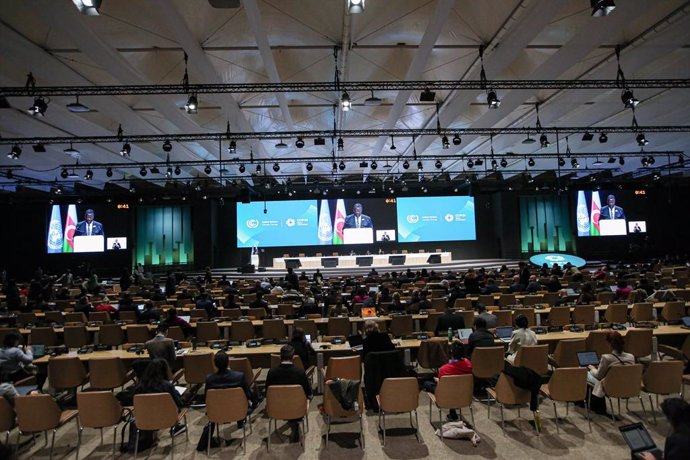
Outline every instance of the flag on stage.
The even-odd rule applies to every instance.
[[[345,216],[346,218],[344,200],[342,199],[338,199],[337,202],[334,223],[333,239],[332,244],[336,245],[340,245],[344,244],[344,235],[343,231]]]
[[[69,204],[64,229],[63,248],[62,252],[66,253],[70,253],[74,252],[74,240],[73,242],[74,233],[77,222],[76,204]]]
[[[330,244],[333,237],[333,229],[331,221],[330,212],[330,208],[327,200],[323,199],[321,202],[321,206],[318,225],[318,237],[320,244],[327,245],[325,244]]]
[[[63,247],[62,224],[59,205],[53,205],[51,215],[47,239],[47,247],[48,253],[63,253]]]
[[[578,236],[589,236],[590,232],[590,220],[585,197],[585,191],[579,191],[577,201],[577,224]]]
[[[593,191],[592,194],[591,213],[591,217],[590,236],[600,236],[600,209],[601,209],[599,193],[598,191]]]

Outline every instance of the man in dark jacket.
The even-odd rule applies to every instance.
[[[312,389],[308,379],[304,370],[298,368],[293,364],[294,348],[290,345],[282,345],[280,352],[281,362],[279,366],[269,370],[265,384],[267,389],[273,385],[301,385],[307,398],[312,399]],[[288,423],[292,431],[290,437],[291,442],[295,442],[299,441],[299,428],[298,426],[299,420],[290,420]]]
[[[227,354],[223,351],[219,351],[214,357],[214,364],[218,371],[210,374],[206,377],[205,385],[205,389],[208,393],[209,390],[235,388],[242,388],[249,402],[254,402],[255,398],[247,385],[244,373],[228,369],[229,365],[229,359]]]
[[[487,324],[485,319],[481,317],[475,317],[474,322],[474,332],[471,333],[468,339],[467,355],[471,357],[473,350],[478,347],[490,347],[495,346],[495,336],[487,330]]]
[[[447,307],[444,314],[438,318],[437,325],[435,331],[435,336],[445,336],[449,327],[454,331],[460,329],[465,329],[465,324],[463,316],[454,314],[450,307]]]

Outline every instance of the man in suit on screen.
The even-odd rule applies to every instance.
[[[353,214],[348,215],[345,219],[343,228],[373,228],[373,223],[370,217],[362,213],[363,209],[362,205],[359,203],[355,203],[353,207]]]
[[[100,235],[104,235],[104,229],[102,224],[94,220],[95,214],[92,209],[87,209],[85,213],[85,220],[79,222],[75,227],[74,236],[85,236]]]
[[[617,219],[625,219],[625,217],[623,208],[615,205],[616,200],[614,195],[609,195],[607,198],[607,206],[603,207],[600,212],[600,220]]]

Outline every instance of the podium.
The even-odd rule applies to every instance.
[[[293,268],[291,269],[299,268],[301,267],[301,263],[300,259],[296,258],[297,259],[285,259],[285,262],[286,268]]]
[[[89,236],[73,236],[74,246],[74,252],[77,253],[100,252],[104,252],[104,246],[105,240],[103,235],[93,235]]]
[[[627,234],[626,219],[603,219],[599,221],[600,227],[600,236],[622,236]]]
[[[325,268],[330,268],[337,267],[339,261],[338,257],[322,257],[321,260],[321,265]]]
[[[404,265],[406,260],[406,255],[390,255],[388,259],[388,263],[391,265]]]
[[[430,254],[427,260],[428,265],[429,264],[440,264],[441,262],[441,255],[439,254]]]
[[[371,266],[373,263],[373,257],[371,256],[359,256],[357,257],[356,258],[356,265],[361,267],[364,266]]]
[[[343,230],[344,238],[344,244],[372,244],[374,241],[374,233],[372,228],[348,228]]]

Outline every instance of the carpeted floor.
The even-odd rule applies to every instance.
[[[434,427],[429,422],[428,397],[422,392],[419,398],[419,444],[410,428],[408,414],[388,416],[387,446],[383,447],[377,429],[377,414],[368,413],[364,422],[366,450],[360,448],[357,433],[359,423],[333,425],[328,450],[324,446],[325,423],[318,411],[319,395],[312,401],[309,415],[310,427],[303,450],[298,443],[288,443],[286,436],[287,427],[279,423],[283,439],[273,432],[271,450],[267,451],[266,441],[268,421],[264,414],[265,402],[253,416],[253,434],[248,435],[247,453],[243,455],[240,441],[243,432],[234,425],[223,427],[223,436],[235,439],[228,446],[210,451],[213,458],[262,458],[345,459],[349,460],[389,458],[393,459],[444,458],[460,455],[486,459],[507,459],[514,460],[546,457],[567,458],[630,459],[630,454],[618,430],[621,425],[641,421],[645,423],[658,446],[662,448],[669,425],[656,407],[659,423],[654,425],[647,398],[645,402],[648,418],[644,417],[639,400],[630,401],[630,412],[626,414],[623,402],[623,420],[616,422],[599,415],[592,415],[592,433],[589,432],[583,409],[571,407],[569,417],[561,420],[561,432],[557,433],[551,401],[543,401],[540,407],[544,424],[542,433],[538,437],[527,418],[517,419],[517,409],[506,409],[506,430],[502,433],[499,408],[493,405],[489,421],[486,406],[478,401],[473,403],[477,431],[482,441],[475,447],[467,440],[442,440],[433,433],[438,426],[438,412],[434,411]],[[177,436],[175,458],[181,459],[206,458],[205,453],[197,453],[195,448],[206,420],[203,410],[191,410],[189,414],[189,442],[183,433]],[[111,458],[112,428],[105,431],[105,445],[101,445],[98,430],[84,430],[80,459],[98,459]],[[54,459],[75,459],[76,423],[72,422],[58,431]],[[47,458],[50,450],[44,445],[43,437],[36,437],[36,444],[24,443],[29,438],[24,436],[19,458]],[[171,444],[169,434],[161,432],[157,446],[140,454],[139,458],[163,459],[170,456]],[[525,407],[520,413],[531,420],[532,413]],[[565,416],[565,406],[558,406],[559,415]],[[133,455],[117,453],[117,458],[129,458]],[[463,414],[469,421],[469,410],[464,410]],[[17,438],[13,432],[12,442]]]

